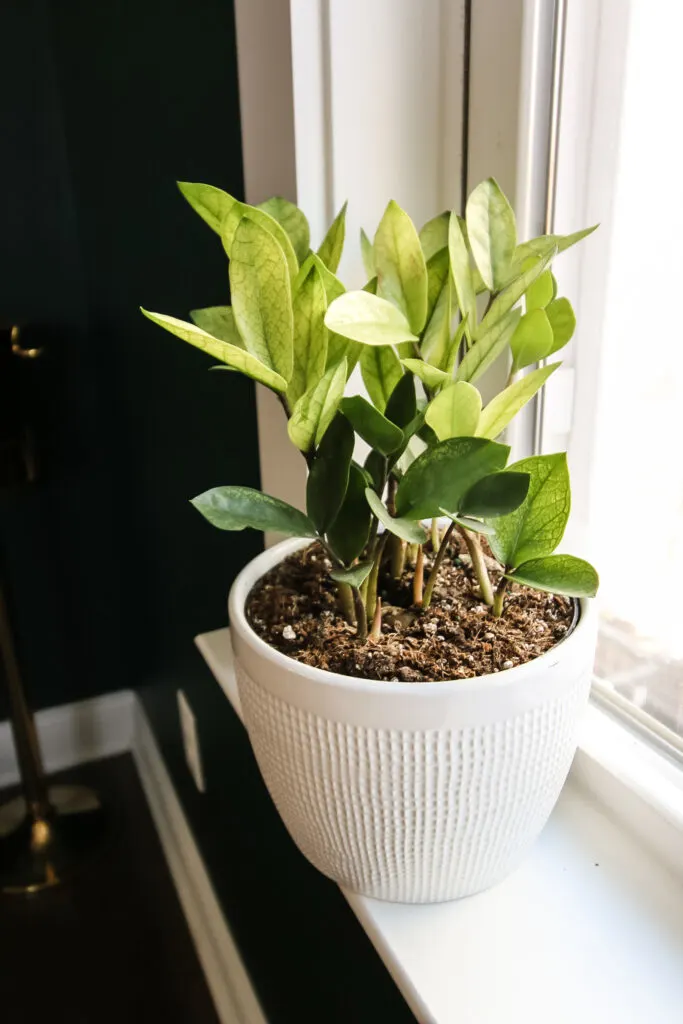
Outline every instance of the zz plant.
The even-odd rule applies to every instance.
[[[388,204],[372,241],[361,231],[362,256],[369,281],[362,290],[347,290],[336,275],[344,244],[346,206],[341,209],[316,253],[310,249],[309,225],[301,209],[280,197],[252,207],[207,184],[179,183],[184,197],[220,238],[229,259],[231,305],[193,310],[190,322],[143,310],[146,317],[218,360],[221,368],[239,371],[275,392],[287,413],[289,438],[308,462],[306,514],[278,499],[242,485],[215,487],[192,501],[210,523],[224,530],[258,529],[318,540],[328,555],[342,610],[361,641],[382,627],[378,580],[384,559],[396,578],[412,565],[414,605],[428,608],[451,534],[457,529],[467,545],[481,596],[495,617],[502,615],[509,581],[568,596],[594,596],[598,575],[585,560],[556,552],[570,511],[570,486],[565,454],[532,456],[508,467],[509,447],[500,440],[510,422],[561,364],[547,361],[569,342],[576,324],[570,301],[559,296],[551,265],[556,256],[591,233],[592,227],[569,236],[545,235],[518,245],[514,212],[497,183],[489,178],[471,192],[463,219],[454,212],[442,213],[417,231],[408,215],[393,201]],[[507,357],[511,369],[506,387],[485,405],[476,383],[499,357]],[[494,591],[479,538],[484,536],[503,573]],[[346,393],[349,375],[358,364],[368,397]],[[363,464],[353,459],[358,436],[371,448]],[[424,551],[430,545],[435,558],[426,581]],[[438,524],[445,519],[449,523],[442,536]]]

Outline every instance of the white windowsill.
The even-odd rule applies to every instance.
[[[683,1004],[683,793],[679,770],[629,736],[594,707],[589,713],[585,737],[559,804],[527,861],[508,879],[490,891],[452,903],[423,906],[384,903],[342,891],[418,1020],[427,1024],[649,1024],[678,1024]],[[197,637],[197,645],[237,714],[241,717],[228,628]]]

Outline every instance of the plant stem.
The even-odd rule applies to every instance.
[[[368,584],[366,600],[366,618],[368,623],[372,622],[374,616],[377,599],[377,591],[379,572],[385,545],[389,534],[386,532],[376,540],[373,562],[373,566],[368,577]]]
[[[367,639],[367,622],[365,608],[359,589],[356,587],[352,588],[356,617],[356,626],[358,639],[363,642]]]
[[[414,567],[416,563],[419,545],[416,543],[409,543],[407,546],[407,550],[406,561],[409,566]]]
[[[423,545],[419,545],[417,554],[416,563],[413,580],[413,603],[418,606],[422,606],[423,594],[424,564],[424,549]]]
[[[382,601],[381,597],[378,597],[373,618],[372,627],[369,636],[373,639],[378,640],[381,634],[382,616]]]
[[[405,541],[393,535],[390,540],[391,575],[395,579],[400,579],[403,573],[405,565],[406,549],[407,545]]]
[[[352,590],[349,584],[340,582],[336,583],[341,610],[348,624],[352,626],[356,624],[356,619],[354,605],[354,600]]]
[[[425,609],[430,606],[433,591],[438,575],[439,570],[447,549],[455,524],[451,522],[445,532],[437,553],[425,587],[422,605]]]
[[[398,486],[398,483],[395,477],[390,477],[388,482],[387,493],[387,508],[391,516],[395,516],[396,514],[395,499]]]
[[[472,562],[472,566],[478,582],[482,597],[486,604],[490,606],[494,606],[494,594],[481,546],[477,538],[472,532],[465,529],[460,529],[459,533],[463,538],[467,546]]]
[[[431,529],[430,534],[432,549],[435,554],[439,548],[439,528],[438,521],[435,517],[431,521]]]
[[[493,602],[492,613],[495,617],[500,617],[503,612],[505,594],[510,582],[506,577],[502,577],[496,589]]]

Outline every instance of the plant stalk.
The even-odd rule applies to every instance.
[[[356,586],[352,588],[356,617],[357,638],[363,643],[367,638],[367,622],[364,604],[359,590]]]
[[[389,534],[385,533],[378,537],[376,542],[372,568],[368,577],[368,585],[366,599],[366,618],[368,623],[372,622],[374,617],[377,600],[377,592],[379,572],[385,545]]]
[[[375,640],[380,639],[382,623],[382,601],[381,597],[378,597],[376,602],[375,611],[373,617],[372,627],[369,635],[371,639]]]
[[[354,600],[352,590],[349,584],[341,582],[336,583],[341,610],[347,623],[352,626],[356,625],[356,618],[354,606]]]
[[[430,606],[434,587],[437,579],[439,570],[446,552],[455,524],[451,522],[445,532],[437,553],[425,587],[422,603],[423,608],[427,609]]]
[[[439,526],[437,518],[433,518],[431,521],[431,527],[430,534],[432,549],[435,554],[439,550]]]
[[[510,582],[506,577],[502,577],[496,589],[493,602],[492,613],[495,617],[499,617],[502,615],[504,608],[504,598]]]
[[[404,571],[407,545],[405,541],[394,535],[393,534],[389,542],[391,562],[391,574],[394,579],[400,579]]]
[[[466,544],[472,563],[472,567],[477,579],[483,600],[490,607],[494,605],[494,594],[481,546],[475,535],[470,531],[460,528],[459,533],[463,538]]]
[[[423,545],[419,545],[417,555],[413,581],[413,603],[418,606],[422,606],[423,594],[424,564],[424,549]]]
[[[415,543],[409,543],[407,546],[407,550],[406,559],[407,563],[410,567],[414,567],[416,563],[418,552],[419,544]]]

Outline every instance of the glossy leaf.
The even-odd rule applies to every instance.
[[[402,430],[409,429],[415,420],[417,413],[417,406],[414,380],[411,374],[404,374],[395,386],[387,402],[385,413],[386,418]]]
[[[302,395],[294,407],[292,414],[288,422],[288,433],[291,441],[303,452],[309,452],[319,445],[335,415],[342,397],[346,381],[346,365],[344,360],[338,364],[328,369],[318,383]]]
[[[391,302],[402,312],[414,334],[419,334],[425,325],[427,314],[427,272],[425,259],[416,228],[408,215],[393,199],[387,206],[376,232],[373,244],[374,262],[377,275],[377,295]]]
[[[371,450],[368,454],[364,466],[364,470],[367,476],[367,485],[373,486],[378,494],[382,493],[386,481],[388,462],[386,456],[382,455],[378,450]]]
[[[299,269],[299,265],[294,249],[287,233],[278,221],[263,209],[235,201],[222,222],[221,236],[224,249],[231,260],[233,256],[233,247],[237,231],[243,219],[248,219],[270,234],[276,240],[282,251],[287,264],[290,280],[295,281]]]
[[[293,316],[290,281],[285,257],[279,244],[271,233],[248,217],[241,220],[234,238],[229,270],[235,322],[246,349],[289,382],[292,376],[293,362]]]
[[[573,309],[568,299],[560,298],[552,301],[545,310],[553,335],[553,339],[549,354],[553,354],[566,345],[573,335],[576,327],[576,320]]]
[[[223,221],[237,201],[226,192],[213,186],[201,183],[177,182],[179,190],[190,205],[216,233],[221,234]]]
[[[533,265],[524,270],[517,278],[495,297],[488,311],[474,332],[475,340],[490,332],[491,328],[507,314],[516,304],[529,287],[534,283],[552,261],[555,251],[553,251]]]
[[[251,528],[261,531],[276,531],[285,535],[301,537],[317,537],[315,526],[306,515],[287,503],[251,488],[242,486],[225,486],[211,489],[192,499],[191,503],[213,525],[222,530],[235,531]]]
[[[450,268],[450,260],[448,248],[442,248],[433,255],[427,262],[427,277],[428,281],[427,294],[427,323],[431,319],[436,303],[449,276]]]
[[[598,591],[599,583],[598,573],[589,563],[572,555],[558,554],[525,561],[507,578],[542,591],[574,597],[594,597]]]
[[[391,346],[377,347],[364,346],[361,353],[360,364],[362,379],[372,402],[380,412],[384,412],[390,396],[403,374],[403,366]]]
[[[358,395],[342,399],[340,409],[358,435],[372,447],[386,455],[398,449],[403,442],[403,431],[389,420],[363,397]]]
[[[372,242],[362,227],[360,231],[361,251],[364,269],[367,276],[370,279],[376,276],[376,269]]]
[[[402,363],[410,372],[416,376],[431,389],[442,387],[452,382],[452,379],[449,374],[417,358],[404,358]]]
[[[347,569],[338,569],[330,571],[329,575],[335,582],[344,583],[355,588],[359,588],[365,581],[369,575],[373,567],[373,561],[366,561],[355,565]]]
[[[472,346],[461,361],[456,374],[456,379],[473,383],[491,366],[508,345],[515,331],[521,316],[521,309],[512,309],[501,319],[494,323],[488,332],[480,337]]]
[[[498,437],[515,416],[540,389],[546,381],[558,368],[562,364],[558,362],[547,366],[540,367],[514,382],[493,398],[481,414],[477,428],[474,432],[479,436],[494,439]]]
[[[278,392],[285,392],[287,385],[285,379],[273,370],[263,364],[254,356],[243,349],[214,337],[197,326],[163,314],[151,312],[141,308],[142,313],[149,319],[171,333],[223,363],[229,368],[236,370],[269,387]]]
[[[446,279],[424,334],[421,346],[421,353],[424,360],[440,369],[445,370],[448,362],[450,349],[452,316],[451,283],[449,274]]]
[[[347,489],[340,511],[327,532],[327,541],[337,558],[347,566],[361,554],[368,540],[371,524],[371,513],[365,497],[365,491],[367,484],[364,472],[357,464],[352,462],[350,469]]]
[[[292,299],[293,313],[293,347],[294,353],[292,374],[287,392],[287,400],[291,409],[300,397],[320,380],[325,372],[327,363],[328,333],[324,320],[327,307],[326,295],[322,277],[316,265],[312,263],[305,279],[295,291]]]
[[[513,360],[511,369],[515,372],[527,366],[541,361],[550,354],[553,343],[553,332],[545,309],[535,309],[522,316],[510,341],[510,346]]]
[[[434,431],[440,441],[455,437],[473,436],[476,432],[482,406],[481,396],[477,388],[468,383],[461,381],[444,388],[428,405],[425,414],[425,421]]]
[[[340,262],[344,244],[345,234],[345,222],[347,206],[345,202],[336,218],[335,218],[318,250],[318,255],[325,265],[332,273],[336,273]]]
[[[372,488],[366,488],[365,493],[366,500],[373,514],[389,532],[408,542],[421,544],[425,542],[426,538],[424,527],[414,520],[391,516],[387,508]]]
[[[440,508],[445,507],[456,512],[460,510],[461,500],[473,484],[486,475],[504,468],[509,452],[509,447],[481,438],[459,437],[444,441],[427,450],[415,460],[405,473],[398,487],[396,497],[396,511],[399,516],[414,519],[433,518],[439,515]]]
[[[512,471],[504,471],[484,476],[473,485],[463,497],[459,511],[462,515],[484,518],[493,518],[508,514],[518,508],[526,498],[530,484],[530,477],[527,473]]]
[[[231,306],[215,306],[190,311],[190,316],[195,325],[214,337],[243,349],[244,343],[237,329]]]
[[[328,309],[325,319],[326,325],[330,331],[368,346],[382,346],[398,344],[405,341],[417,341],[402,313],[391,302],[363,290],[346,292],[334,301]]]
[[[304,213],[294,204],[282,197],[273,197],[259,204],[257,208],[264,211],[280,224],[289,237],[299,264],[303,263],[309,253],[310,245],[310,231],[308,221]]]
[[[449,235],[449,249],[451,272],[458,304],[463,320],[467,321],[465,330],[469,341],[474,335],[477,322],[476,297],[473,281],[468,247],[457,216],[454,210],[450,216]]]
[[[429,220],[420,230],[419,237],[425,260],[429,261],[431,257],[448,246],[448,241],[450,213],[446,211]]]
[[[319,447],[311,464],[307,480],[306,495],[306,507],[308,516],[315,525],[320,534],[324,534],[339,512],[346,493],[355,440],[352,427],[344,416],[337,414],[323,436]]]
[[[493,521],[495,533],[490,539],[491,548],[496,558],[506,567],[514,568],[529,560],[544,557],[551,554],[562,539],[570,511],[570,489],[567,462],[565,452],[549,455],[532,456],[515,463],[510,470],[529,474],[531,479],[526,499],[516,511]]]
[[[525,295],[525,306],[527,313],[533,310],[544,309],[553,298],[554,288],[552,271],[546,269],[528,288]]]
[[[402,453],[395,463],[392,469],[393,475],[398,479],[403,477],[410,467],[423,452],[427,450],[427,443],[417,434],[413,434],[409,439]]]
[[[450,519],[458,525],[472,532],[488,536],[493,532],[493,528],[488,524],[478,519],[468,516],[461,516],[453,513],[442,507],[439,512]]]
[[[467,200],[466,221],[469,244],[477,267],[487,288],[492,292],[498,291],[503,287],[513,256],[517,242],[515,217],[509,202],[495,180],[490,178],[478,184]]]

